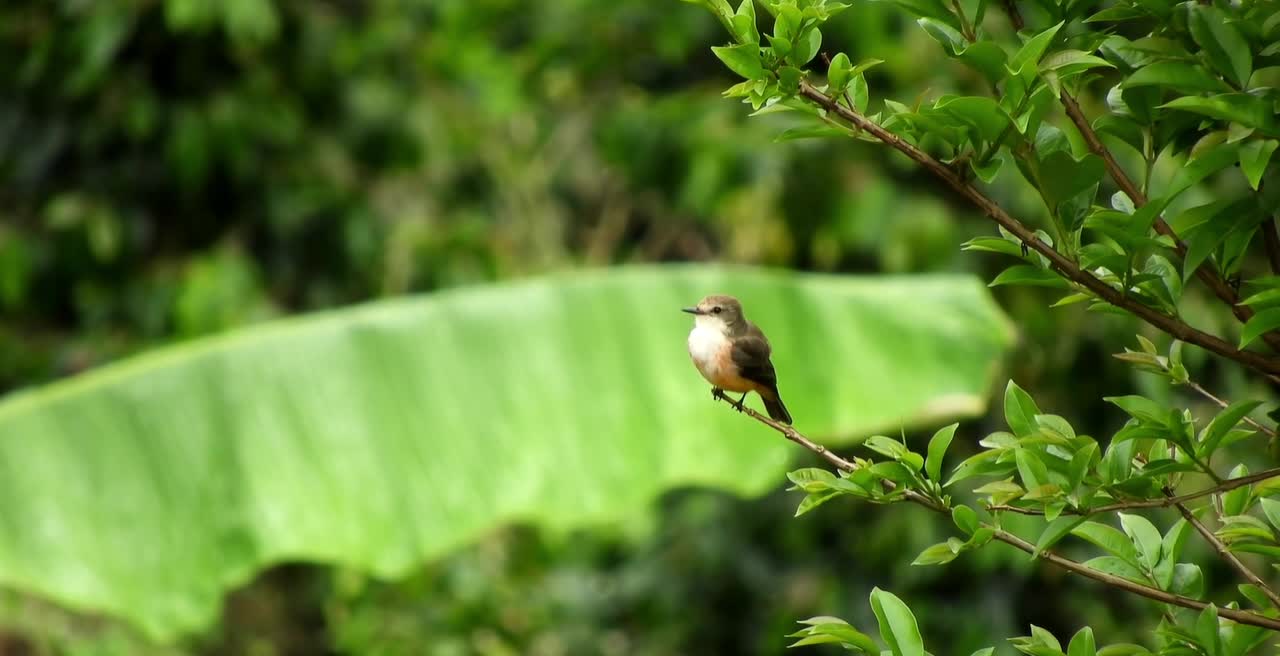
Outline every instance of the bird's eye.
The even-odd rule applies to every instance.
[[[722,308],[720,306],[717,306],[713,307],[712,312],[714,314],[718,314],[722,312]]]

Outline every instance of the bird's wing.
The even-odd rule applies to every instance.
[[[771,389],[776,388],[776,374],[770,359],[770,348],[766,338],[750,334],[734,339],[731,351],[731,358],[738,367],[740,376],[763,385]]]

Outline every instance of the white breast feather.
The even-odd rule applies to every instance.
[[[688,346],[689,354],[702,375],[709,380],[718,376],[720,368],[718,354],[725,344],[726,338],[720,330],[703,326],[695,326],[688,336]]]

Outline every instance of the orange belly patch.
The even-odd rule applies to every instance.
[[[760,390],[760,385],[739,375],[738,368],[731,355],[732,345],[730,341],[718,335],[710,338],[714,343],[697,343],[702,335],[691,336],[690,355],[695,365],[704,378],[714,386],[725,390],[740,393]]]

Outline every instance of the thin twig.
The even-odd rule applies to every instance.
[[[1147,205],[1148,199],[1144,192],[1134,184],[1093,129],[1076,100],[1063,88],[1059,97],[1067,115],[1080,133],[1091,152],[1100,157],[1111,177],[1123,193],[1130,198],[1137,209]],[[1229,306],[1239,321],[1246,322],[1255,314],[1251,307],[1239,304],[1240,298],[1235,288],[1224,280],[1207,258],[1195,271],[1196,276],[1220,299]],[[1184,259],[1187,253],[1187,247],[1163,217],[1157,216],[1152,223],[1157,232],[1173,240],[1175,252]],[[1280,350],[1280,333],[1268,332],[1262,337],[1272,348]],[[1274,237],[1275,227],[1272,223],[1270,231]],[[1264,227],[1264,238],[1270,232]],[[1273,266],[1277,266],[1277,260],[1272,258]],[[1269,246],[1268,255],[1272,254]]]
[[[1264,247],[1273,273],[1280,274],[1280,233],[1278,233],[1276,223],[1274,219],[1268,219],[1262,223],[1262,229],[1264,240]]]
[[[1193,381],[1189,380],[1184,384],[1224,409],[1230,405],[1227,401],[1216,396],[1198,384]],[[1263,433],[1272,437],[1277,437],[1276,429],[1270,428],[1263,425],[1248,416],[1244,416],[1243,421]]]
[[[1003,0],[1004,7],[1012,25],[1015,29],[1015,31],[1021,31],[1024,27],[1025,23],[1018,9],[1017,8],[1014,0]]]
[[[1265,480],[1280,477],[1280,468],[1274,468],[1244,476],[1225,480],[1211,487],[1182,495],[1157,499],[1147,499],[1119,502],[1093,508],[1079,510],[1068,508],[1063,510],[1062,514],[1089,516],[1119,511],[1149,508],[1162,508],[1220,493]],[[1044,515],[1043,509],[1026,508],[1004,504],[994,504],[987,507],[989,510],[1011,512],[1026,515]]]
[[[800,83],[800,94],[860,129],[867,131],[881,141],[923,166],[980,209],[1030,248],[1044,255],[1063,276],[1087,289],[1111,305],[1124,309],[1172,336],[1270,375],[1280,374],[1280,360],[1260,353],[1241,350],[1221,338],[1199,330],[1172,316],[1164,314],[1138,301],[1080,268],[1076,263],[1041,240],[1025,225],[1010,215],[1001,207],[958,173],[926,153],[857,112],[838,103],[836,99],[820,91],[806,81]]]
[[[1246,580],[1262,590],[1275,607],[1280,608],[1280,597],[1270,586],[1251,570],[1207,527],[1181,502],[1175,502],[1174,505],[1184,517],[1221,557]],[[1164,491],[1166,498],[1173,498],[1172,491],[1166,487]]]
[[[1198,610],[1206,608],[1209,604],[1202,601],[1171,593],[1097,570],[1049,551],[1037,550],[1033,544],[996,526],[982,524],[986,528],[992,530],[993,538],[1054,564],[1062,568],[1108,585],[1160,602]],[[777,422],[741,404],[717,390],[713,394],[716,398],[726,401],[737,410],[770,427],[788,439],[816,453],[841,470],[852,471],[856,469],[855,464],[833,453],[824,447],[810,440],[791,426]],[[1280,620],[1249,611],[1220,607],[1217,615],[1239,623],[1280,631]],[[937,512],[946,513],[950,510],[924,495],[908,490],[905,498]],[[887,489],[897,488],[891,482],[885,481]]]

